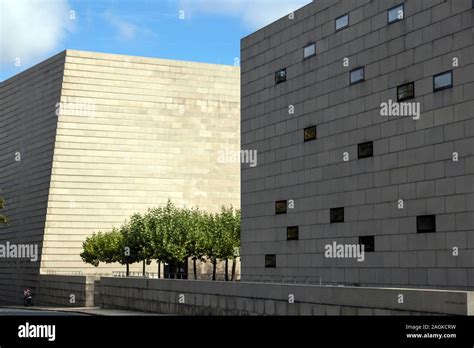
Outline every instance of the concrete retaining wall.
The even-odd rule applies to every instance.
[[[104,308],[124,309],[182,315],[401,315],[434,314],[463,315],[472,314],[474,305],[474,293],[462,291],[448,291],[409,289],[343,287],[309,285],[233,282],[194,281],[120,278],[101,278],[100,297],[100,306]],[[291,295],[294,295],[294,303],[290,303]],[[399,303],[400,295],[403,295],[403,303]]]
[[[58,306],[85,307],[94,306],[94,281],[98,281],[98,277],[88,276],[74,276],[52,275],[39,275],[39,285],[35,294],[34,292],[34,302],[36,305],[49,306]],[[72,294],[74,297],[74,302],[71,302]]]

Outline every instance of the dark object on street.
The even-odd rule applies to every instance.
[[[27,306],[31,306],[33,305],[31,289],[27,288],[25,288],[23,293],[24,295],[24,305]]]

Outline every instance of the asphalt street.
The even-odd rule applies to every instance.
[[[13,308],[0,308],[0,316],[82,316],[87,314],[76,313],[68,312],[62,312],[52,311],[27,309],[27,308],[23,309]]]

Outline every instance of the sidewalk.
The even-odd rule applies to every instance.
[[[55,312],[58,314],[62,312],[67,313],[73,313],[86,315],[105,316],[162,316],[166,314],[162,314],[142,312],[122,310],[110,309],[103,309],[99,307],[48,307],[34,306],[30,307],[18,306],[2,306],[0,308],[16,310],[29,310],[34,311]]]

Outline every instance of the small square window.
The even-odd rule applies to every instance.
[[[316,138],[316,126],[312,126],[304,129],[304,140],[305,142],[309,141],[317,139]]]
[[[450,88],[452,88],[453,84],[452,71],[447,71],[433,76],[433,90],[434,92]]]
[[[364,245],[364,251],[367,252],[372,252],[375,250],[374,245],[374,236],[360,236],[359,239],[359,245]]]
[[[387,11],[388,20],[388,24],[394,23],[403,19],[404,17],[404,4],[400,4],[392,8]]]
[[[350,83],[351,85],[354,84],[364,81],[364,67],[360,67],[362,68],[353,69],[355,70],[350,71]]]
[[[412,99],[415,97],[414,82],[411,82],[397,87],[397,101],[400,102],[407,100]]]
[[[373,143],[371,140],[370,142],[366,142],[359,144],[358,145],[358,158],[360,159],[364,158],[373,157]]]
[[[292,227],[287,227],[287,240],[298,240],[299,238],[299,230],[298,226],[290,226]]]
[[[286,68],[279,70],[275,73],[275,83],[278,84],[283,82],[286,81]]]
[[[347,14],[344,15],[339,17],[335,20],[336,31],[341,30],[348,26],[349,24],[349,15]]]
[[[275,204],[275,214],[286,214],[287,212],[287,201],[285,200],[280,200],[282,201],[277,201]]]
[[[265,267],[268,268],[275,268],[276,266],[276,255],[274,254],[266,254],[265,257]]]
[[[344,222],[344,208],[342,207],[338,208],[331,208],[330,211],[330,223],[337,223]]]
[[[417,233],[423,233],[436,232],[436,216],[434,215],[424,215],[422,216],[417,216]]]
[[[316,43],[311,43],[304,47],[304,59],[306,59],[316,55]]]

